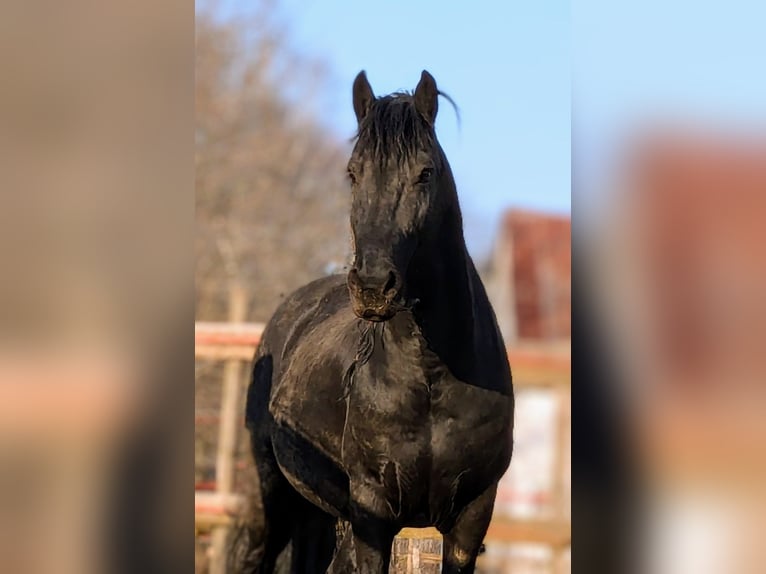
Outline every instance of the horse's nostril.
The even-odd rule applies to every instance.
[[[384,286],[383,291],[384,294],[388,295],[398,290],[398,278],[394,270],[388,272],[387,280]]]
[[[347,283],[355,297],[363,297],[369,303],[385,298],[389,303],[397,295],[401,286],[401,282],[400,277],[394,268],[386,272],[385,276],[376,274],[370,276],[364,271],[360,272],[357,268],[353,268],[348,272]]]
[[[349,284],[353,287],[360,287],[360,282],[357,268],[352,268],[348,274],[348,280]]]

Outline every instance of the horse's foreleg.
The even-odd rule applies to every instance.
[[[271,436],[274,423],[268,408],[273,376],[273,360],[265,339],[258,350],[258,357],[253,366],[252,381],[248,389],[246,412],[247,427],[250,431],[251,451],[258,476],[246,522],[242,530],[244,534],[242,542],[232,549],[230,570],[237,574],[273,574],[278,557],[288,544],[296,518],[292,510],[299,500],[299,496],[292,488],[282,473],[275,458]]]
[[[443,574],[471,574],[475,571],[476,560],[491,519],[497,488],[496,483],[466,506],[449,532],[444,533],[443,548]]]
[[[292,539],[291,574],[324,574],[333,557],[333,553],[336,547],[336,519],[324,512],[307,501],[303,501],[300,507],[296,509],[296,513],[299,518],[295,523]]]
[[[327,571],[328,574],[388,574],[391,555],[391,548],[395,534],[390,528],[381,529],[376,525],[365,523],[357,523],[347,531],[339,545],[334,559],[330,567]]]
[[[396,533],[386,525],[364,522],[359,524],[352,524],[353,544],[355,552],[357,567],[359,574],[388,574],[393,541]]]
[[[273,458],[266,455],[256,460],[259,474],[258,491],[254,497],[247,522],[244,526],[243,549],[236,552],[228,569],[235,574],[272,574],[275,570],[277,559],[288,543],[294,527],[294,511],[298,495],[291,488],[279,471]]]
[[[331,566],[328,570],[328,574],[388,574],[393,541],[398,529],[387,514],[390,510],[384,501],[385,494],[377,483],[352,483],[351,492],[350,527],[346,527]]]

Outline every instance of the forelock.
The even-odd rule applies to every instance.
[[[366,155],[371,154],[375,159],[386,160],[394,160],[398,163],[406,162],[421,150],[432,148],[435,142],[434,130],[415,108],[412,95],[404,91],[375,99],[360,125],[357,135],[357,148]]]

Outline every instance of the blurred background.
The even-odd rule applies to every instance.
[[[188,478],[193,461],[192,320],[194,310],[193,49],[194,7],[152,2],[11,2],[3,2],[0,30],[0,206],[0,573],[187,572],[194,568],[191,538],[193,484]]]
[[[516,449],[510,471],[503,480],[480,571],[485,573],[568,572],[570,536],[569,489],[570,281],[570,145],[569,8],[566,2],[496,4],[443,10],[433,3],[392,2],[383,6],[363,3],[280,0],[249,2],[199,2],[196,9],[196,339],[195,480],[197,492],[197,572],[223,572],[222,557],[229,519],[254,484],[242,418],[249,363],[262,326],[285,295],[322,274],[346,272],[350,254],[349,191],[344,174],[357,124],[351,106],[351,85],[357,73],[364,68],[377,95],[414,88],[424,67],[433,74],[440,88],[456,102],[459,112],[442,100],[436,130],[453,170],[464,215],[466,241],[491,296],[508,349],[517,389]],[[438,541],[422,540],[417,533],[402,533],[392,572],[438,572]]]
[[[766,77],[760,72],[766,47],[763,31],[766,9],[760,2],[653,1],[614,3],[580,0],[572,3],[572,93],[575,290],[574,352],[575,364],[573,455],[576,554],[588,571],[687,572],[702,573],[763,572],[766,562],[757,534],[763,528],[766,438],[764,338],[766,331],[766,232],[763,225],[766,203]],[[619,545],[622,557],[612,556]]]
[[[763,4],[746,0],[606,3],[594,0],[454,6],[392,2],[377,8],[346,2],[161,3],[8,2],[0,20],[0,366],[0,572],[37,573],[212,571],[216,566],[214,527],[226,526],[250,480],[241,435],[241,392],[258,331],[284,293],[314,277],[343,268],[349,255],[343,170],[353,132],[349,84],[365,68],[377,93],[412,88],[425,67],[459,106],[461,119],[443,102],[437,128],[458,182],[469,248],[492,294],[518,384],[517,454],[504,483],[482,565],[486,572],[568,570],[572,521],[577,539],[572,567],[588,572],[762,572],[766,425],[763,340],[766,333],[764,231],[766,88]],[[398,542],[401,568],[434,568],[431,550],[406,537]],[[569,257],[570,182],[573,191],[575,275]],[[570,397],[570,340],[577,382]],[[193,374],[191,317],[196,320]]]

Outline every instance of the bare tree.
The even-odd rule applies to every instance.
[[[322,122],[323,89],[327,76],[322,64],[292,52],[274,0],[256,0],[254,9],[245,17],[225,18],[215,5],[198,6],[196,24],[195,134],[196,150],[196,319],[210,321],[232,320],[232,292],[246,293],[247,311],[239,320],[267,321],[285,294],[345,263],[349,254],[348,207],[349,192],[345,179],[345,163],[349,154],[348,143],[339,138]],[[208,422],[195,427],[196,480],[209,478],[214,467],[218,430],[214,422],[220,412],[223,366],[219,363],[197,362],[195,392],[198,416]],[[240,461],[248,462],[246,438],[241,432],[238,440]]]
[[[218,320],[226,319],[228,294],[233,285],[243,286],[251,303],[247,319],[265,321],[274,310],[282,295],[344,263],[348,253],[347,196],[343,170],[348,152],[346,144],[333,136],[311,112],[320,95],[323,67],[291,53],[283,29],[275,20],[274,2],[262,1],[247,19],[234,22],[221,19],[216,10],[202,10],[197,16],[196,63],[196,184],[197,232],[196,259],[197,319]]]

